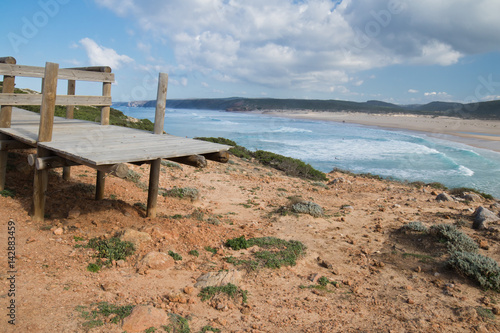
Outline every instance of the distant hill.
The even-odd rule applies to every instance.
[[[467,104],[443,102],[433,102],[422,105],[398,105],[376,100],[372,100],[365,102],[357,102],[338,100],[279,99],[269,98],[246,98],[232,97],[234,98],[207,99],[167,99],[167,107],[181,109],[200,109],[234,111],[243,111],[300,110],[336,112],[344,111],[374,113],[391,113],[457,117],[475,119],[493,119],[500,120],[500,101],[496,101]],[[156,101],[146,101],[124,102],[114,103],[114,106],[147,107],[155,107]]]

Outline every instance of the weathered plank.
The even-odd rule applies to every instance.
[[[0,102],[1,107],[0,112],[0,128],[5,128],[11,126],[12,106],[7,105]],[[0,96],[2,96],[13,93],[15,88],[15,77],[11,76],[4,76],[3,80],[3,84],[2,93]]]
[[[72,69],[60,69],[58,79],[69,80],[87,81],[98,82],[114,82],[114,74],[112,73],[101,72]],[[45,72],[43,67],[30,66],[0,63],[0,75],[25,77],[40,78],[44,78]]]
[[[59,66],[57,63],[46,63],[42,98],[40,110],[40,121],[38,137],[38,142],[48,142],[52,140],[56,96],[57,86],[57,78]]]
[[[76,81],[74,80],[68,80],[68,82],[67,95],[71,95],[71,96],[75,95],[76,91]],[[74,117],[74,110],[75,106],[71,105],[67,105],[66,108],[66,118],[69,119],[73,119]],[[70,180],[71,176],[71,168],[70,166],[67,166],[63,167],[63,179],[66,181]],[[56,100],[57,102],[57,97]]]
[[[112,102],[111,96],[87,96],[79,95],[75,96],[61,95],[57,95],[55,103],[56,105],[75,106],[81,105],[98,106],[110,106]],[[42,94],[28,94],[2,93],[0,96],[0,105],[9,105],[13,106],[20,105],[40,105],[42,100]]]
[[[159,81],[158,86],[156,107],[155,114],[154,130],[153,134],[163,134],[165,117],[166,99],[167,95],[168,79],[168,75],[165,73],[159,73]]]
[[[16,140],[8,139],[4,140],[0,140],[0,151],[5,151],[17,149],[24,149],[33,148],[32,146],[25,144]]]

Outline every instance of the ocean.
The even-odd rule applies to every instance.
[[[336,168],[358,173],[367,173],[400,180],[431,182],[439,182],[450,188],[459,187],[470,187],[500,198],[500,153],[474,147],[448,140],[446,136],[438,137],[429,136],[424,133],[399,130],[391,130],[352,124],[284,118],[258,114],[205,110],[166,109],[165,131],[170,134],[191,138],[204,136],[228,138],[251,150],[265,150],[303,160],[319,170],[327,173]],[[139,119],[147,118],[154,122],[155,108],[127,107],[117,107],[127,115]]]

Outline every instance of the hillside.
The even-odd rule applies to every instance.
[[[95,171],[84,166],[74,167],[72,180],[63,182],[60,170],[51,171],[45,223],[32,222],[28,214],[31,203],[33,171],[27,166],[27,152],[11,152],[7,169],[7,191],[0,193],[0,229],[0,244],[7,244],[9,218],[16,226],[17,299],[18,321],[16,327],[1,323],[2,332],[193,332],[288,332],[499,332],[499,267],[490,263],[490,277],[482,281],[490,290],[451,267],[452,254],[459,247],[472,252],[477,264],[487,256],[500,261],[499,222],[490,222],[487,230],[473,230],[473,212],[480,205],[499,215],[499,202],[453,190],[451,201],[437,201],[438,184],[405,184],[334,171],[328,174],[329,181],[311,181],[292,177],[255,161],[233,157],[228,164],[210,162],[205,170],[168,163],[163,163],[160,178],[163,196],[159,199],[158,218],[146,218],[144,209],[147,198],[148,167],[131,165],[130,179],[107,178],[105,200],[94,201]],[[127,241],[133,242],[135,250],[123,259],[100,259],[97,244],[115,255],[125,252]],[[5,318],[8,298],[6,290],[1,301]],[[0,280],[8,285],[7,264]],[[217,287],[220,276],[232,284]],[[480,267],[462,269],[469,274]]]
[[[487,120],[500,119],[500,101],[494,101],[471,104],[467,104],[443,102],[433,102],[422,105],[399,105],[378,101],[371,100],[366,102],[357,102],[338,100],[316,100],[294,99],[252,98],[235,98],[209,99],[167,99],[167,107],[181,109],[200,109],[234,111],[242,111],[299,110],[322,111],[336,112],[345,111],[389,114],[393,113],[438,116],[448,116],[469,119],[482,119]],[[137,101],[135,102],[122,102],[114,103],[115,106],[152,107],[156,106],[156,101]]]

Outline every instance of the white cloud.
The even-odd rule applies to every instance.
[[[354,79],[359,71],[398,64],[447,66],[455,64],[463,57],[469,54],[500,50],[500,20],[496,17],[500,9],[500,0],[422,0],[418,1],[376,0],[345,0],[341,2],[328,0],[295,1],[291,0],[170,0],[95,0],[99,5],[110,9],[118,15],[133,18],[145,36],[168,43],[174,50],[177,71],[197,72],[214,79],[226,82],[240,82],[292,89],[308,89],[314,91],[328,91],[332,86],[336,91],[348,81],[355,85],[360,79]],[[145,47],[147,41],[141,41]]]
[[[83,38],[79,42],[85,50],[89,59],[90,64],[93,66],[109,66],[113,69],[118,69],[124,64],[132,62],[134,60],[126,55],[119,55],[115,50],[98,45],[95,41],[89,38]]]
[[[420,91],[413,89],[409,89],[408,92],[410,93],[414,93],[412,94],[417,93]]]

